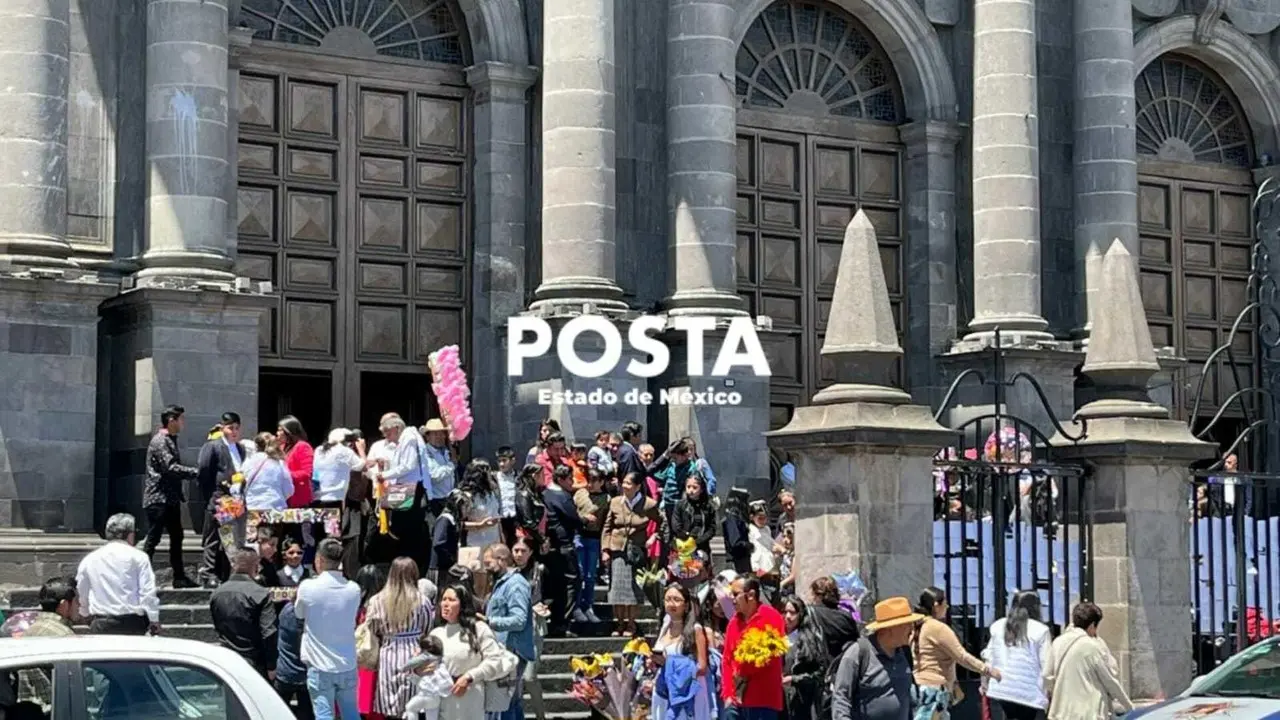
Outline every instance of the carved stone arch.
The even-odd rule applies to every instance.
[[[1231,90],[1248,120],[1254,143],[1254,156],[1260,163],[1265,156],[1276,159],[1280,149],[1280,68],[1244,34],[1227,23],[1215,23],[1210,30],[1210,41],[1204,45],[1196,42],[1196,16],[1184,15],[1165,20],[1143,30],[1135,40],[1134,69],[1136,76],[1163,55],[1174,52],[1194,58],[1212,69]]]
[[[955,121],[958,113],[956,89],[951,65],[932,25],[916,3],[897,0],[825,0],[850,13],[868,29],[887,53],[898,76],[909,120],[922,122],[932,120]],[[776,0],[738,0],[734,38],[740,44],[758,15]]]
[[[524,67],[536,64],[530,56],[529,39],[522,0],[456,0],[466,20],[475,63],[495,62]]]

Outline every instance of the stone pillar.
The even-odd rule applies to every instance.
[[[933,386],[938,380],[935,356],[945,352],[956,336],[957,318],[956,234],[955,219],[956,166],[955,151],[963,133],[956,124],[932,120],[914,122],[900,128],[901,139],[906,146],[906,185],[910,189],[909,206],[926,210],[922,213],[911,213],[907,219],[908,244],[925,251],[910,253],[906,259],[908,286],[923,290],[909,294],[906,333],[907,341],[906,374],[908,387],[924,390],[915,394],[918,402],[932,405],[941,400],[946,388]]]
[[[1051,339],[1042,314],[1039,197],[1038,117],[1035,3],[1031,0],[976,0],[974,12],[974,99],[972,136],[974,237],[974,317],[970,325],[971,337],[988,335],[998,327],[1007,335]]]
[[[186,431],[179,439],[183,462],[193,465],[208,430],[225,410],[239,413],[246,428],[257,428],[259,364],[258,327],[264,308],[275,299],[268,296],[226,292],[183,290],[151,287],[123,293],[101,304],[100,374],[110,382],[99,383],[103,399],[99,406],[110,421],[99,424],[98,446],[108,448],[107,460],[99,468],[98,482],[109,488],[102,517],[118,511],[141,512],[144,452],[150,435],[158,428],[159,412],[170,403],[186,407]]]
[[[544,38],[542,94],[542,281],[532,307],[592,305],[601,309],[626,310],[621,289],[616,285],[616,135],[614,41],[614,0],[547,0],[544,7]]]
[[[474,175],[475,220],[474,255],[476,285],[472,292],[472,340],[473,405],[477,415],[491,420],[477,425],[472,434],[473,453],[490,454],[509,441],[512,403],[511,379],[506,375],[503,327],[508,317],[524,310],[528,199],[530,184],[527,139],[529,124],[529,91],[536,79],[535,68],[486,61],[467,69],[467,80],[473,90],[476,160]]]
[[[98,324],[97,307],[102,300],[118,291],[118,287],[89,281],[68,281],[40,277],[39,271],[16,274],[0,273],[0,365],[4,370],[4,381],[0,383],[0,527],[34,530],[87,531],[94,529],[94,493],[96,389],[99,383],[97,367]]]
[[[70,267],[71,248],[67,240],[67,104],[70,68],[70,0],[7,0],[0,5],[0,44],[5,48],[0,64],[0,113],[0,263],[45,267]]]
[[[1187,688],[1192,678],[1192,621],[1188,611],[1188,594],[1191,590],[1189,509],[1190,463],[1215,455],[1216,447],[1193,438],[1185,424],[1171,419],[1167,409],[1151,400],[1146,389],[1150,379],[1160,368],[1152,345],[1139,290],[1136,266],[1123,241],[1116,239],[1098,264],[1097,307],[1083,371],[1092,382],[1095,399],[1076,413],[1077,422],[1085,422],[1086,437],[1074,444],[1055,438],[1061,458],[1088,462],[1092,469],[1086,520],[1092,525],[1093,599],[1105,613],[1100,631],[1120,665],[1121,678],[1134,700],[1167,698]]]
[[[906,392],[888,385],[893,366],[901,355],[874,229],[865,214],[859,210],[845,233],[829,324],[821,353],[835,364],[836,383],[814,395],[811,406],[797,408],[788,426],[768,434],[770,448],[789,452],[796,466],[797,488],[796,566],[798,587],[806,587],[815,577],[858,569],[873,601],[896,595],[912,596],[934,582],[932,535],[920,530],[931,525],[933,516],[932,459],[939,449],[954,444],[957,435],[935,423],[928,407],[913,404]]]
[[[230,282],[232,262],[227,242],[228,114],[228,11],[226,0],[147,0],[146,147],[148,174],[146,243],[137,277],[141,286],[169,278]]]
[[[669,314],[722,315],[746,315],[736,288],[736,173],[737,143],[735,135],[737,100],[732,83],[737,44],[732,35],[737,11],[730,0],[669,0],[667,30],[667,146],[669,295],[665,302]]]
[[[1075,0],[1073,13],[1076,62],[1073,158],[1075,203],[1076,321],[1080,336],[1087,337],[1091,327],[1092,297],[1096,293],[1098,264],[1112,239],[1119,238],[1134,257],[1138,253],[1137,202],[1138,184],[1136,154],[1132,8],[1129,4],[1088,0]]]

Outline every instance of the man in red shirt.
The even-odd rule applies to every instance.
[[[566,440],[560,432],[551,432],[545,440],[545,449],[536,456],[535,463],[542,467],[542,472],[539,483],[539,490],[544,490],[555,482],[554,477],[555,468],[562,466],[573,468],[566,456]]]
[[[782,636],[787,635],[782,615],[777,610],[761,601],[761,584],[755,577],[738,578],[730,587],[736,611],[729,623],[725,634],[722,667],[721,695],[726,707],[725,720],[777,720],[783,708],[783,660],[780,656],[763,667],[758,668],[751,665],[738,665],[733,659],[737,646],[746,630],[772,628]],[[739,694],[739,685],[744,690]]]

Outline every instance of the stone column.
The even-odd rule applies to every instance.
[[[174,278],[223,282],[230,282],[232,262],[227,244],[228,110],[228,9],[225,0],[147,0],[146,141],[148,180],[146,243],[137,275],[140,286]]]
[[[511,379],[506,375],[503,327],[508,317],[524,310],[528,199],[530,178],[527,142],[529,110],[529,91],[538,76],[534,68],[487,61],[467,69],[467,80],[473,90],[476,160],[474,175],[475,193],[474,279],[472,316],[473,404],[478,416],[491,417],[491,422],[478,425],[473,433],[473,449],[489,454],[508,441],[511,418]]]
[[[67,240],[67,106],[70,66],[70,0],[7,0],[0,4],[0,44],[5,48],[0,64],[0,113],[0,262],[39,267],[70,267],[71,248]]]
[[[1093,468],[1086,511],[1092,528],[1093,598],[1105,614],[1100,631],[1120,665],[1121,679],[1134,699],[1164,699],[1184,690],[1192,680],[1192,623],[1188,611],[1188,594],[1191,588],[1189,514],[1190,463],[1215,455],[1216,446],[1194,439],[1185,424],[1171,419],[1167,409],[1151,400],[1146,389],[1150,379],[1159,369],[1141,301],[1135,262],[1118,238],[1098,263],[1097,307],[1083,371],[1094,384],[1094,400],[1077,411],[1077,421],[1085,421],[1086,438],[1072,445],[1056,437],[1061,458],[1085,461]]]
[[[974,12],[974,104],[973,113],[974,317],[970,324],[971,336],[985,336],[998,327],[1008,336],[1051,339],[1041,312],[1041,280],[1039,196],[1038,117],[1035,4],[1032,0],[976,0]]]
[[[1076,321],[1080,336],[1087,337],[1091,327],[1092,297],[1096,294],[1098,265],[1111,240],[1119,238],[1134,257],[1138,253],[1137,204],[1138,187],[1135,136],[1135,116],[1132,8],[1129,4],[1086,0],[1075,0],[1073,13],[1076,62],[1073,157],[1075,203]]]
[[[925,248],[906,257],[908,286],[928,290],[910,294],[906,333],[908,349],[920,349],[907,355],[907,386],[925,391],[916,398],[935,404],[945,392],[945,387],[929,387],[939,381],[935,357],[945,352],[957,334],[957,300],[955,203],[956,177],[955,150],[962,136],[962,130],[954,123],[929,120],[913,122],[900,128],[901,139],[906,146],[906,164],[907,186],[910,190],[909,206],[926,210],[922,213],[911,213],[907,219],[908,243],[914,248]]]
[[[806,587],[815,577],[853,569],[859,571],[872,599],[898,595],[912,596],[934,582],[932,536],[920,530],[931,525],[933,516],[932,459],[939,449],[955,443],[956,434],[936,424],[928,407],[912,404],[909,394],[888,384],[892,368],[901,355],[874,229],[861,210],[849,224],[844,239],[827,333],[821,353],[835,364],[837,383],[815,394],[811,406],[797,408],[788,426],[767,434],[770,447],[789,452],[796,466],[797,486],[796,570],[798,587]]]
[[[743,303],[736,290],[736,98],[732,82],[737,45],[732,35],[737,11],[730,0],[668,0],[667,73],[667,146],[669,295],[665,303],[670,314],[745,315]]]
[[[535,309],[567,306],[580,308],[585,304],[602,309],[626,310],[621,290],[616,283],[615,237],[616,205],[616,134],[614,44],[614,0],[547,0],[544,6],[544,38],[542,96],[542,282],[536,293]]]

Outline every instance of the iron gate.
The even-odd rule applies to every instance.
[[[1280,472],[1280,445],[1277,441],[1277,385],[1280,381],[1280,281],[1272,265],[1280,259],[1280,186],[1270,179],[1259,189],[1253,208],[1256,230],[1243,304],[1225,338],[1187,383],[1194,386],[1187,423],[1197,438],[1218,443],[1224,452],[1207,467],[1193,471],[1188,500],[1190,521],[1191,597],[1194,660],[1198,674],[1203,674],[1246,646],[1280,632]]]
[[[1004,350],[997,330],[990,374],[971,368],[957,376],[935,416],[942,423],[960,386],[972,381],[990,390],[989,408],[959,424],[960,444],[940,451],[934,463],[935,503],[934,537],[935,583],[947,593],[953,625],[966,647],[975,654],[986,645],[990,623],[1004,616],[1012,595],[1021,590],[1036,591],[1042,600],[1042,620],[1057,630],[1067,624],[1072,605],[1091,596],[1091,529],[1088,521],[1089,477],[1084,467],[1058,461],[1048,437],[1033,424],[1005,411],[1006,392],[1021,382],[1034,389],[1055,431],[1069,442],[1084,438],[1084,426],[1072,433],[1056,419],[1037,380],[1025,372],[1006,375]]]

